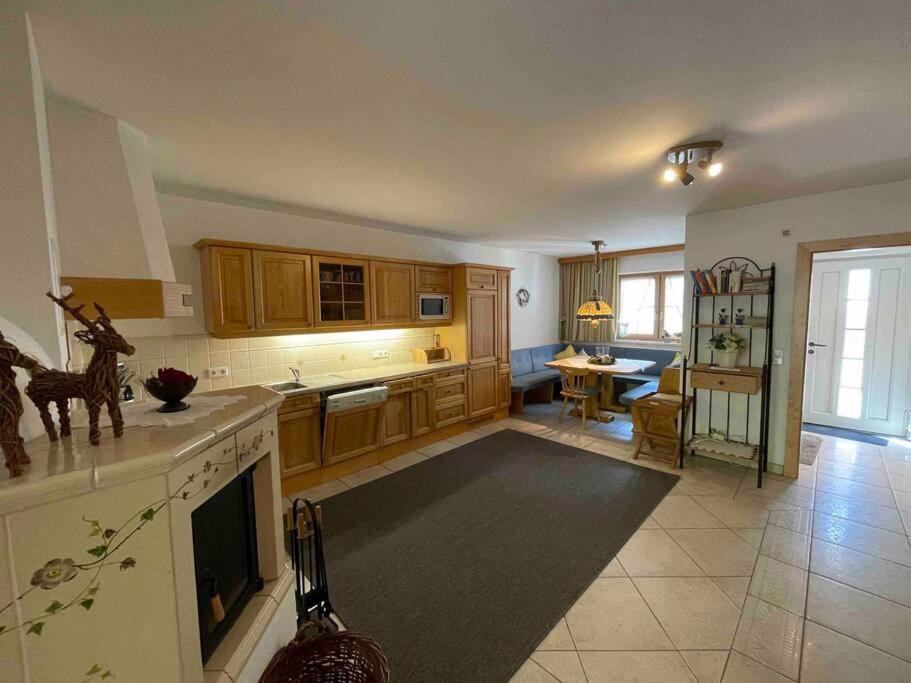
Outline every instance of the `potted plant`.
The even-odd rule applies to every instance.
[[[715,364],[724,368],[735,368],[741,351],[746,348],[746,341],[741,337],[731,332],[725,332],[714,335],[710,339],[708,344],[713,353]]]

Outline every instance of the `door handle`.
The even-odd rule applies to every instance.
[[[810,342],[809,341],[808,346],[813,347],[825,347],[828,345],[823,344],[819,344],[814,342]]]

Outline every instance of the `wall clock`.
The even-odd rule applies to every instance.
[[[527,306],[530,300],[530,294],[528,290],[524,287],[517,290],[516,295],[517,301],[520,307],[524,307]]]

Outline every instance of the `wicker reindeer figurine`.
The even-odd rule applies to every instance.
[[[132,355],[136,350],[115,330],[101,305],[93,304],[100,317],[93,322],[81,313],[82,305],[73,307],[66,303],[73,293],[58,299],[49,291],[47,295],[87,329],[75,332],[76,338],[93,347],[93,355],[84,373],[73,373],[56,370],[47,370],[36,372],[24,391],[37,407],[50,440],[57,441],[57,433],[48,409],[49,403],[54,402],[58,410],[61,436],[70,436],[70,428],[68,400],[77,398],[85,401],[89,417],[89,440],[94,446],[100,443],[99,419],[101,408],[106,404],[112,424],[114,436],[119,437],[123,432],[123,420],[119,405],[119,386],[117,376],[117,354]]]
[[[23,406],[16,385],[16,377],[13,367],[25,368],[31,376],[39,367],[37,361],[22,354],[17,347],[5,339],[0,332],[0,449],[4,453],[6,467],[9,469],[10,477],[18,477],[23,473],[22,465],[31,463],[18,430],[20,419],[23,413]]]

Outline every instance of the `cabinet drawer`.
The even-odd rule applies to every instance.
[[[436,428],[442,427],[462,421],[467,418],[467,403],[463,401],[435,408],[435,417],[434,424]]]
[[[466,389],[466,383],[463,377],[460,380],[443,384],[436,387],[435,392],[435,405],[451,402],[457,399],[463,399],[467,398]]]
[[[464,381],[466,376],[466,371],[463,367],[456,370],[439,372],[434,375],[435,384],[439,386],[443,384],[454,382]]]
[[[740,375],[732,373],[693,371],[691,375],[691,385],[695,388],[749,394],[755,394],[759,392],[761,383],[761,377],[757,375]]]
[[[466,267],[466,283],[468,289],[472,289],[497,290],[497,271],[492,269],[473,267]]]
[[[413,379],[406,379],[402,380],[398,380],[385,382],[385,386],[389,389],[389,394],[391,395],[413,391],[415,383]]]
[[[433,375],[422,375],[413,379],[416,388],[432,388],[435,383],[435,379]]]
[[[314,393],[305,395],[286,398],[279,408],[279,414],[296,411],[319,404],[319,393]]]

